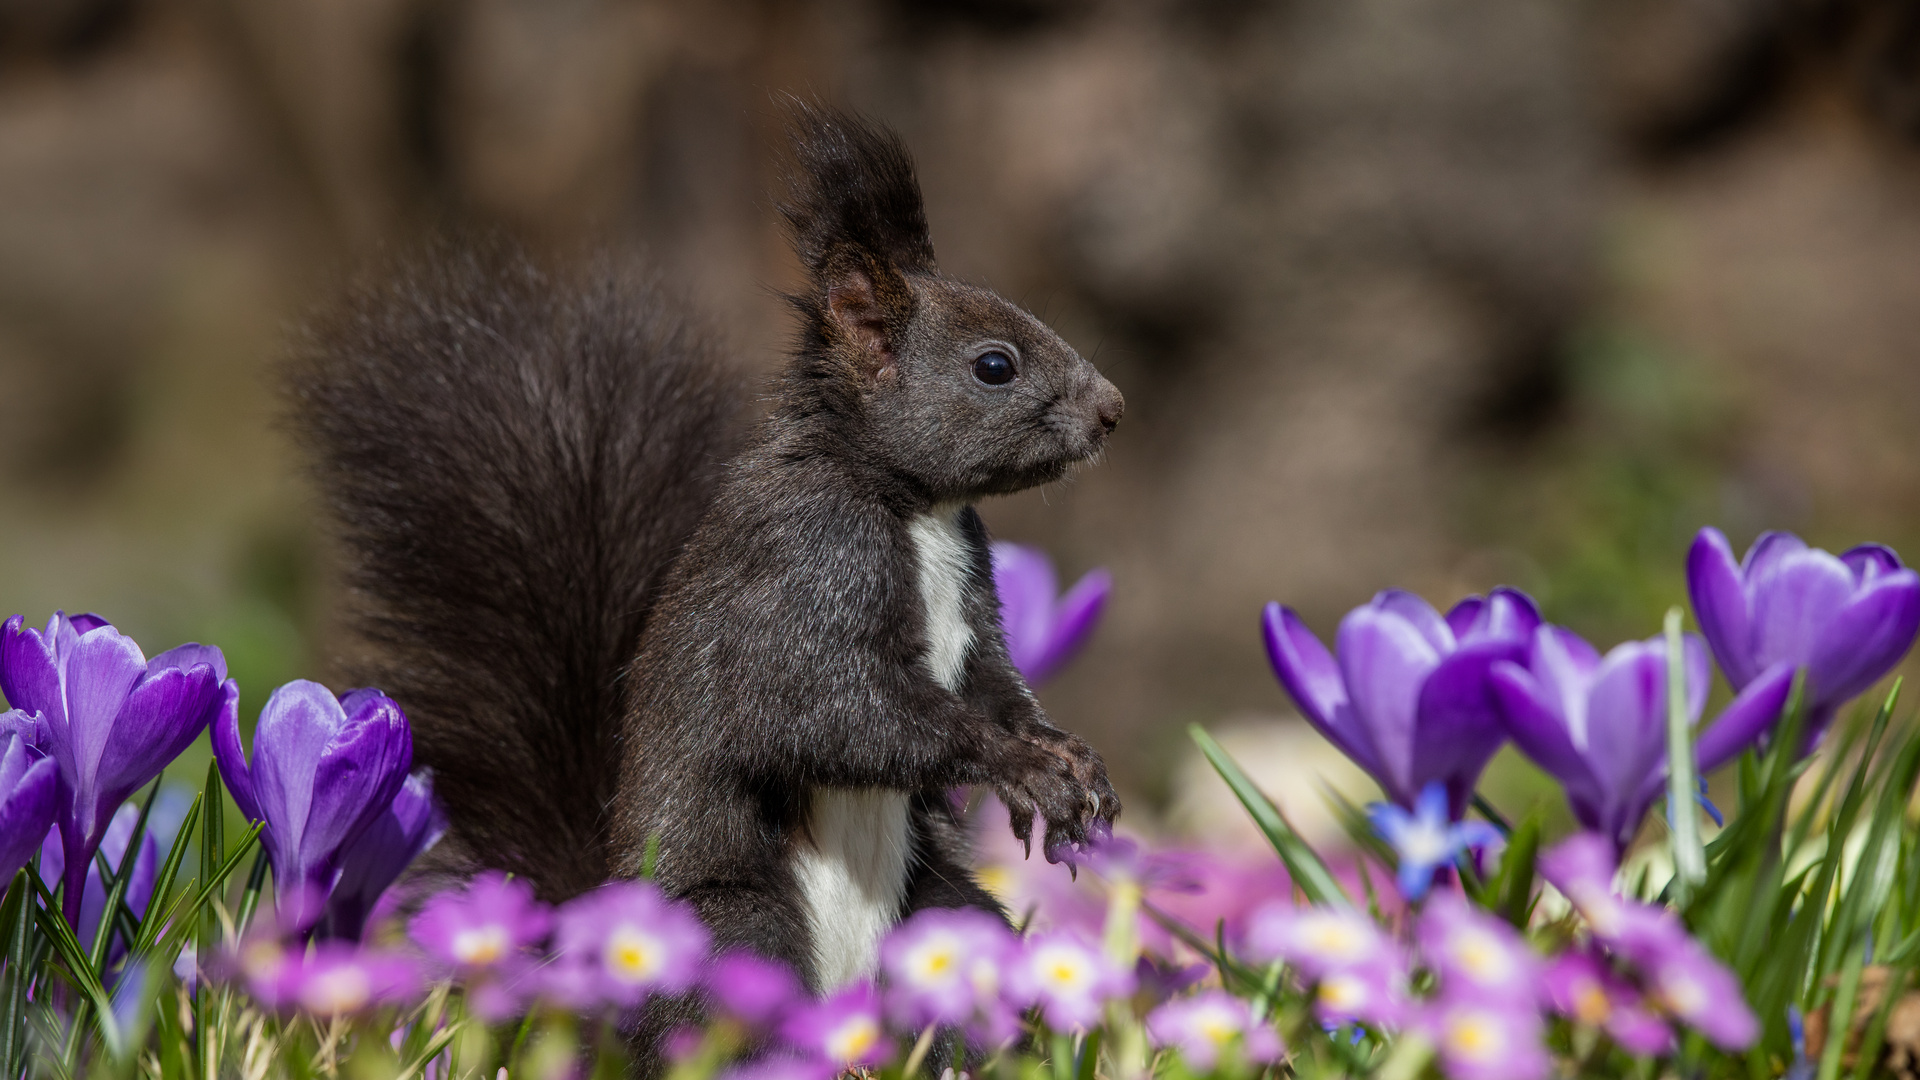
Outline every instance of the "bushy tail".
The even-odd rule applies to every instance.
[[[718,471],[736,447],[747,394],[740,374],[643,272],[604,261],[574,273],[553,273],[504,241],[441,245],[349,297],[304,333],[287,370],[292,426],[315,468],[346,549],[353,627],[366,643],[344,672],[354,684],[379,686],[402,704],[414,726],[417,763],[430,767],[451,827],[447,842],[454,857],[524,875],[551,900],[605,881],[609,868],[602,817],[615,783],[622,671],[634,655],[656,588],[709,501]]]

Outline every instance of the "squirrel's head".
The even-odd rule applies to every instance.
[[[1054,480],[1101,451],[1124,410],[1121,394],[1086,360],[1035,317],[991,291],[945,278],[937,271],[917,180],[907,150],[896,135],[859,118],[796,103],[793,128],[797,168],[790,179],[790,198],[781,208],[810,281],[807,291],[791,298],[803,317],[803,339],[792,369],[794,391],[829,411],[862,447],[942,501],[1013,492]]]

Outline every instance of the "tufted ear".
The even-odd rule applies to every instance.
[[[902,274],[933,272],[933,252],[918,184],[909,152],[896,134],[861,117],[796,100],[790,104],[790,130],[795,168],[787,175],[788,197],[781,207],[797,254],[810,273],[819,278],[836,262],[854,251]]]
[[[821,338],[838,346],[864,377],[885,377],[893,371],[895,344],[913,313],[913,293],[906,276],[936,272],[921,196],[909,154],[897,135],[860,117],[795,100],[789,107],[794,167],[787,177],[788,197],[781,207],[795,251],[811,277],[810,296],[795,299],[812,315]]]

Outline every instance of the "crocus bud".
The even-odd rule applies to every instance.
[[[237,805],[250,820],[266,822],[263,838],[271,862],[285,926],[311,926],[338,880],[341,853],[390,808],[405,781],[413,757],[409,726],[398,705],[377,690],[357,689],[338,699],[319,683],[297,680],[276,689],[260,715],[251,766],[243,751],[235,714],[229,712],[213,730],[214,753],[223,779]]]

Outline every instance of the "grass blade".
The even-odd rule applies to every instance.
[[[1281,859],[1293,880],[1313,903],[1350,906],[1351,902],[1320,858],[1292,827],[1274,804],[1245,774],[1227,752],[1198,724],[1189,725],[1189,735],[1249,813]]]
[[[1691,891],[1706,880],[1706,865],[1695,802],[1697,787],[1691,718],[1688,714],[1681,608],[1670,607],[1665,620],[1667,672],[1667,722],[1668,798],[1671,846],[1675,869],[1675,894],[1683,906]]]

